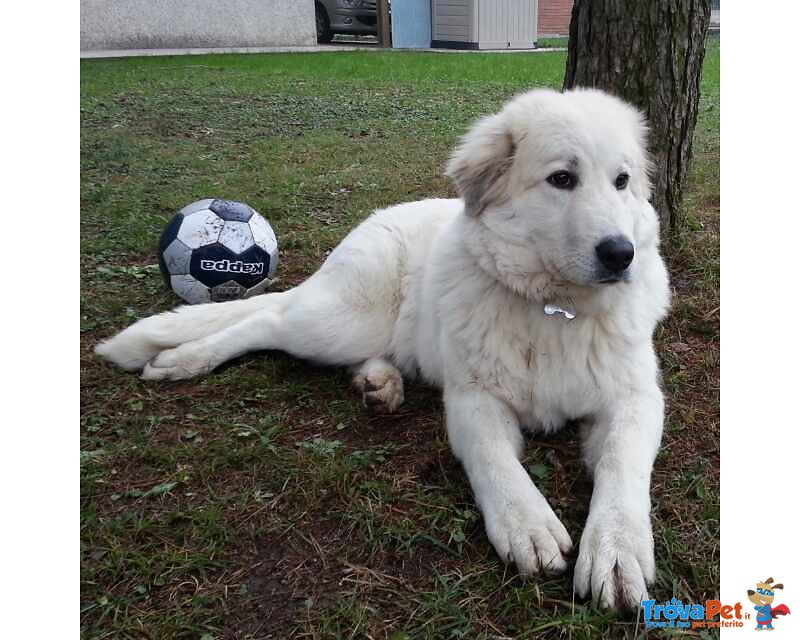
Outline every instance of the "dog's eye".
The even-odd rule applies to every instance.
[[[626,173],[620,173],[616,178],[615,183],[615,187],[619,190],[625,189],[628,184],[629,179],[629,175]]]
[[[557,171],[546,178],[547,182],[556,188],[560,189],[571,190],[577,185],[577,177],[573,174],[567,171]]]

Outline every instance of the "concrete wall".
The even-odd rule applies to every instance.
[[[81,51],[114,50],[214,48],[288,46],[316,46],[314,0],[81,0]]]

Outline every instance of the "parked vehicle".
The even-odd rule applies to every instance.
[[[377,35],[377,13],[375,0],[315,0],[317,39],[319,43],[330,43],[335,34],[364,35]]]

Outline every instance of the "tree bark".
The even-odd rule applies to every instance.
[[[564,89],[580,86],[601,88],[638,106],[647,117],[650,128],[650,152],[654,163],[652,204],[661,218],[662,236],[671,237],[683,223],[682,190],[688,171],[697,116],[706,37],[710,16],[710,0],[575,0],[572,12]]]

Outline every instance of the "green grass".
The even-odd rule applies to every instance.
[[[208,195],[245,200],[269,217],[281,241],[280,289],[306,278],[350,228],[376,207],[423,197],[453,195],[440,170],[455,141],[475,117],[498,109],[510,96],[533,86],[560,87],[566,54],[454,55],[375,51],[346,53],[206,56],[83,61],[81,67],[81,334],[81,542],[81,621],[83,638],[557,638],[634,637],[635,618],[602,613],[572,598],[570,575],[524,582],[498,561],[487,540],[463,474],[447,448],[438,392],[410,383],[402,412],[392,417],[369,416],[349,390],[346,372],[317,368],[276,353],[244,357],[200,381],[153,385],[101,363],[90,352],[96,342],[141,317],[176,305],[156,270],[155,245],[166,220],[182,205]],[[719,43],[712,40],[707,56],[691,186],[686,201],[690,227],[670,248],[670,269],[676,292],[673,313],[657,334],[669,404],[667,429],[654,476],[654,519],[658,565],[654,596],[704,599],[718,593],[718,395]],[[577,541],[587,510],[591,488],[572,445],[574,432],[531,442],[525,464]]]
[[[568,37],[564,36],[565,37],[543,38],[539,38],[537,41],[537,48],[566,48],[568,45]]]

